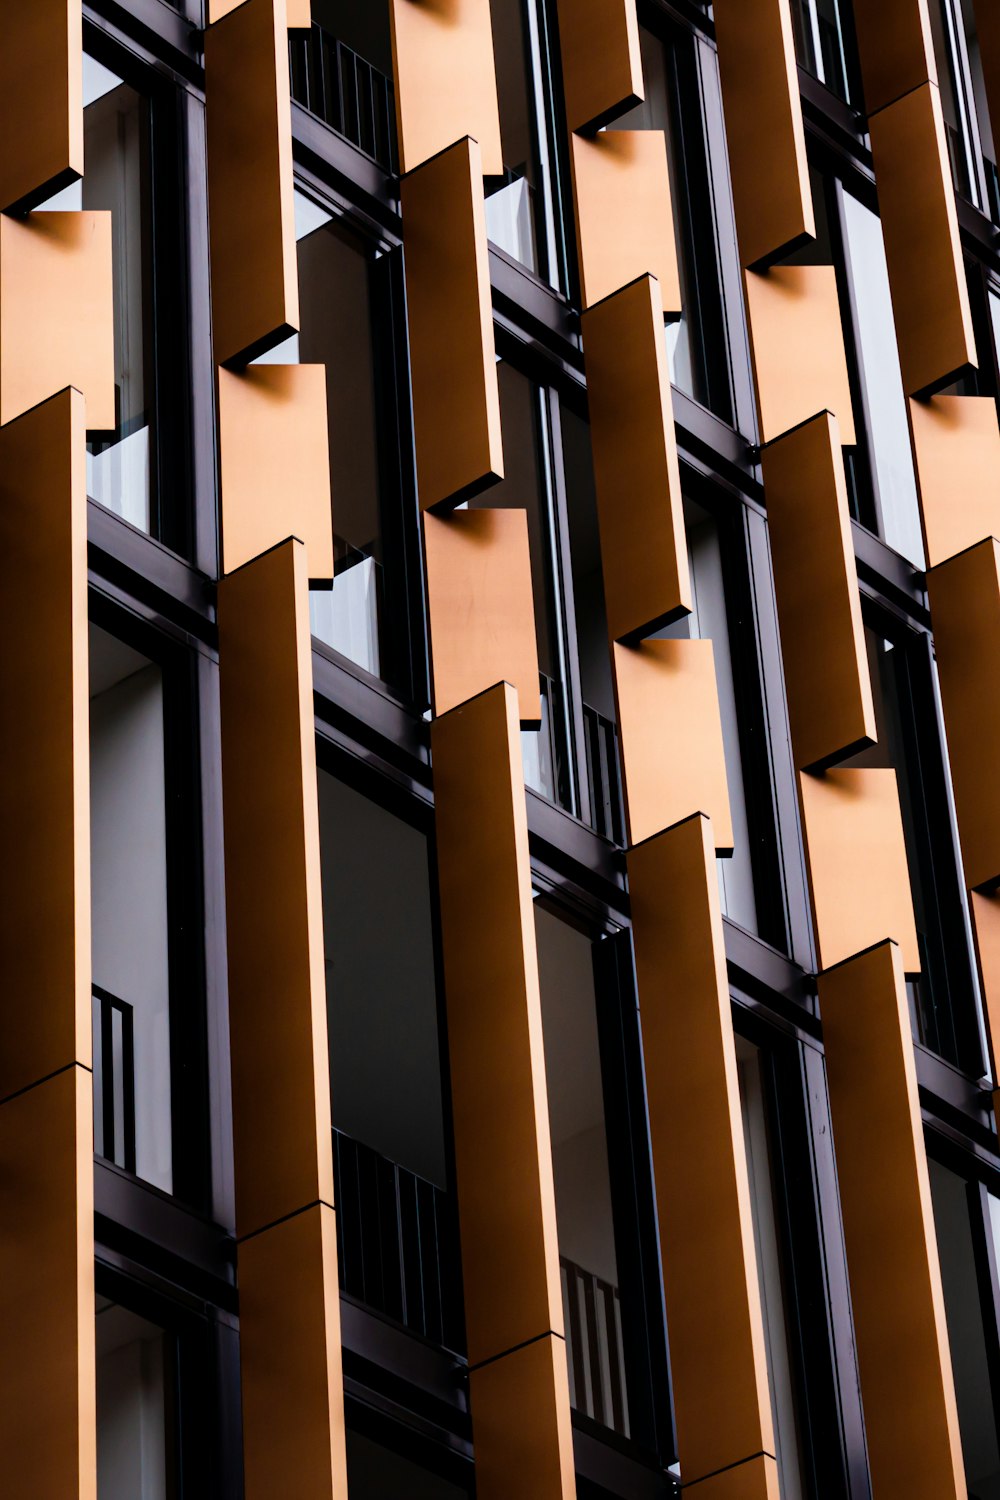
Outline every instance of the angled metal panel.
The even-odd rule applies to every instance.
[[[8,720],[0,742],[0,841],[5,852],[3,897],[0,901],[0,968],[9,1002],[0,1008],[0,1097],[5,1097],[77,1062],[90,1068],[92,1043],[87,562],[84,401],[80,393],[68,389],[0,430],[0,631],[9,648],[0,653],[0,688]]]
[[[334,573],[333,538],[325,365],[261,364],[236,372],[218,369],[219,457],[223,570],[230,573],[294,534],[305,546],[309,578],[330,581]]]
[[[82,6],[79,0],[9,0],[3,7],[4,46],[0,55],[0,137],[4,144],[0,168],[0,209],[31,208],[84,174],[84,151],[82,79]]]
[[[609,638],[613,640],[647,634],[692,609],[692,597],[670,384],[659,289],[653,277],[645,276],[590,309],[582,316],[589,413]]]
[[[799,785],[815,933],[822,971],[888,939],[898,943],[907,974],[917,974],[921,969],[895,770],[888,768],[842,768],[817,776],[800,772]]]
[[[238,1254],[245,1488],[246,1500],[270,1500],[287,1491],[292,1474],[297,1500],[348,1500],[336,1232],[333,1209],[320,1203],[240,1243]]]
[[[636,0],[557,0],[563,83],[568,129],[572,131],[595,130],[643,100],[644,94]]]
[[[665,138],[661,131],[630,131],[610,129],[593,136],[573,135],[570,141],[582,305],[587,308],[649,273],[658,280],[664,315],[678,317],[682,307]]]
[[[314,722],[306,560],[302,544],[291,539],[220,581],[218,602],[223,786],[237,1231],[242,1238],[315,1202],[333,1203],[333,1173]]]
[[[700,811],[711,818],[719,854],[732,853],[733,835],[712,640],[688,639],[647,640],[634,647],[615,643],[613,652],[622,772],[630,844],[638,844]]]
[[[3,1490],[10,1500],[37,1500],[43,1496],[97,1500],[95,1323],[94,1290],[93,1097],[91,1072],[75,1065],[0,1105],[0,1180],[3,1184],[4,1227],[0,1237],[0,1436],[3,1446]]]
[[[779,1500],[780,1493],[777,1464],[774,1458],[766,1455],[754,1458],[702,1481],[696,1493],[698,1500]]]
[[[440,715],[504,680],[516,688],[521,724],[538,726],[541,719],[540,685],[526,510],[486,509],[458,512],[439,518],[426,511],[423,517],[434,712]]]
[[[862,72],[866,111],[869,116],[927,82],[938,83],[938,76],[927,0],[854,0],[853,9]]]
[[[820,975],[818,983],[837,1168],[873,1494],[912,1496],[914,1500],[964,1500],[968,1493],[962,1455],[902,959],[895,943],[885,942]]]
[[[290,30],[308,30],[311,26],[311,0],[286,0],[287,14],[287,23]],[[209,24],[215,24],[247,0],[208,0],[208,16]]]
[[[576,1490],[571,1413],[564,1339],[550,1333],[483,1366],[472,1368],[469,1375],[470,1403],[475,1430],[476,1500],[508,1500],[519,1480],[529,1476],[532,1500],[575,1500]]]
[[[942,396],[908,403],[927,565],[932,568],[989,537],[1000,537],[1000,438],[996,402],[992,397]]]
[[[940,96],[937,86],[928,82],[871,117],[869,123],[901,369],[906,393],[913,396],[946,385],[968,366],[976,367],[977,359]]]
[[[1000,898],[997,894],[972,891],[969,895],[977,959],[990,1055],[989,1063],[994,1089],[1000,1082]]]
[[[849,446],[857,442],[835,270],[832,266],[781,266],[762,274],[747,271],[745,278],[748,317],[762,441],[768,443],[826,410],[838,417],[842,442]]]
[[[707,818],[696,815],[629,851],[627,858],[636,968],[680,1467],[689,1485],[775,1448],[747,1163],[712,830]],[[739,1496],[754,1494],[748,1476]]]
[[[931,570],[927,577],[950,766],[966,881],[972,888],[1000,883],[1000,787],[996,764],[996,739],[1000,726],[1000,544],[993,537]]]
[[[763,449],[762,462],[775,590],[794,757],[799,769],[819,768],[877,741],[877,731],[838,425],[826,411]]]
[[[548,1333],[564,1333],[528,839],[516,693],[503,683],[433,722],[432,733],[438,881],[469,1364],[474,1366]]]
[[[112,272],[112,213],[41,211],[21,219],[0,215],[0,425],[8,422],[72,385],[85,396],[87,429],[107,430],[115,427],[114,306]]]
[[[286,0],[247,0],[205,32],[205,76],[214,357],[221,364],[246,362],[284,339],[298,327],[299,311],[294,210]]]
[[[407,174],[467,135],[478,142],[481,153],[481,174],[502,176],[504,168],[489,0],[390,0],[397,134],[401,170]]]
[[[736,219],[742,263],[750,267],[768,263],[815,236],[815,222],[808,173],[791,15],[788,0],[715,0],[714,13]]]
[[[503,455],[480,152],[475,140],[463,139],[403,179],[401,190],[405,240],[404,260],[415,443],[420,507],[455,506],[503,477]],[[399,0],[412,8],[414,0]]]

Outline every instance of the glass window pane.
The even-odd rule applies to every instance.
[[[173,1434],[166,1397],[169,1342],[163,1330],[119,1305],[98,1296],[96,1307],[97,1484],[98,1500],[172,1500],[176,1490],[171,1480]]]
[[[94,625],[90,628],[91,875],[95,1045],[95,1148],[105,1156],[169,1193],[173,1184],[171,1107],[167,873],[163,687],[160,667]],[[134,1162],[126,1156],[130,1138],[134,1144]]]
[[[467,1500],[469,1489],[465,1486],[446,1481],[405,1457],[361,1434],[348,1429],[346,1436],[348,1479],[351,1496],[363,1500],[412,1500]]]

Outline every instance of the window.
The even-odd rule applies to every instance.
[[[611,128],[663,130],[666,138],[683,307],[683,317],[667,326],[666,336],[672,384],[730,423],[735,419],[714,203],[715,195],[704,127],[697,43],[682,32],[662,37],[643,27],[639,29],[646,100],[622,117]]]
[[[448,1152],[428,841],[425,832],[323,769],[318,772],[331,1091],[338,1198],[343,1289],[439,1343],[461,1348],[461,1285]]]
[[[991,1500],[1000,1495],[1000,1390],[998,1383],[1000,1340],[997,1266],[1000,1253],[1000,1199],[977,1182],[969,1182],[932,1158],[928,1164],[960,1429],[970,1500]]]
[[[956,191],[996,221],[998,204],[996,155],[988,108],[974,9],[973,0],[930,0],[929,11],[952,174]]]
[[[97,1486],[98,1500],[172,1500],[177,1493],[174,1478],[176,1440],[172,1418],[173,1342],[161,1328],[99,1294],[96,1303]]]
[[[853,34],[850,29],[850,12],[847,0],[793,0],[792,12],[797,58],[800,65],[846,103],[853,103],[859,96]]]
[[[457,1478],[446,1480],[429,1468],[360,1432],[348,1427],[346,1437],[348,1480],[351,1495],[364,1500],[411,1500],[468,1500],[469,1487]],[[416,1446],[411,1437],[410,1446]]]
[[[377,162],[387,172],[396,172],[396,136],[389,8],[385,0],[311,0],[312,28],[310,34],[289,36],[291,96]]]

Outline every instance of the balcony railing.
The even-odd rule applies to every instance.
[[[396,173],[395,114],[392,83],[386,76],[314,22],[309,33],[289,38],[291,97],[343,136],[388,172]]]
[[[619,1293],[617,1288],[562,1256],[560,1262],[565,1320],[571,1403],[575,1409],[624,1436],[630,1436]]]
[[[134,1023],[132,1006],[95,984],[93,991],[94,1146],[96,1154],[131,1173],[136,1171]]]
[[[436,1344],[456,1351],[465,1348],[458,1233],[453,1198],[441,1189],[343,1133],[334,1130],[334,1153],[338,1212],[336,1216],[341,1286],[344,1292]]]

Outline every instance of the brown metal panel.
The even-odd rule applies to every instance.
[[[772,261],[815,235],[815,222],[808,173],[791,15],[788,0],[715,0],[714,12],[735,209],[742,262],[747,267]]]
[[[1000,121],[1000,10],[993,0],[973,0],[976,29],[991,121]]]
[[[405,272],[413,412],[420,504],[423,509],[462,502],[503,477],[503,455],[480,152],[475,140],[463,139],[404,179],[400,186],[405,238]],[[413,0],[399,0],[414,9]]]
[[[712,829],[706,817],[694,816],[628,852],[627,861],[652,1150],[680,1465],[687,1484],[762,1453],[774,1453],[774,1438],[746,1156]]]
[[[311,26],[311,0],[286,0],[288,28],[292,30],[308,30]],[[214,24],[246,1],[244,0],[208,0],[209,23]]]
[[[3,1448],[3,1492],[7,1500],[38,1500],[44,1496],[97,1500],[94,1288],[93,1109],[92,1076],[85,1068],[71,1067],[0,1105],[0,1180],[3,1184],[3,1225],[0,1236],[0,1437]],[[32,992],[20,992],[19,1000],[30,1004]]]
[[[759,1456],[705,1479],[693,1493],[700,1500],[779,1500],[780,1494],[777,1463],[772,1456]]]
[[[332,581],[334,571],[333,538],[325,366],[261,364],[237,373],[218,368],[218,405],[223,571],[230,572],[293,535],[305,544],[309,578]]]
[[[712,818],[719,853],[732,852],[733,836],[712,640],[666,639],[645,641],[634,647],[617,644],[613,647],[621,761],[630,844],[638,844],[698,811]]]
[[[446,518],[423,513],[434,709],[438,715],[506,680],[517,690],[521,724],[539,725],[541,718],[539,673],[526,510],[487,510],[459,511]]]
[[[965,1500],[967,1492],[962,1456],[902,960],[895,943],[886,942],[821,975],[818,982],[836,1158],[872,1487],[875,1495],[905,1495],[910,1500]]]
[[[572,135],[571,143],[576,229],[583,307],[590,307],[648,273],[658,280],[664,315],[679,316],[682,306],[665,139],[662,131],[630,131],[610,129],[593,136]]]
[[[576,1488],[566,1349],[563,1338],[550,1334],[469,1372],[470,1402],[475,1438],[477,1500],[506,1500],[525,1489],[525,1480],[530,1477],[529,1492],[533,1500],[575,1500]]]
[[[88,212],[38,212],[21,219],[0,215],[0,424],[5,424],[72,384],[86,396],[87,429],[104,430],[115,426],[114,319],[112,271],[112,213]]]
[[[84,175],[82,78],[82,7],[79,0],[8,0],[1,10],[5,45],[0,53],[0,137],[4,144],[0,169],[0,209],[28,208]]]
[[[912,396],[948,383],[967,366],[976,367],[976,351],[940,97],[937,85],[927,83],[874,115],[869,124],[904,390]]]
[[[397,134],[401,172],[411,172],[467,135],[478,142],[482,156],[481,173],[498,177],[504,170],[489,0],[390,0]]]
[[[783,266],[761,273],[745,272],[746,296],[762,442],[768,443],[825,410],[834,414],[840,423],[841,441],[849,446],[857,442],[835,271],[832,266]]]
[[[658,285],[646,275],[584,313],[583,324],[590,422],[609,638],[613,640],[646,634],[691,610],[692,597],[669,374]]]
[[[316,1201],[333,1202],[332,1149],[311,655],[306,564],[303,545],[291,539],[220,582],[218,603],[229,978],[237,1228],[241,1238]]]
[[[910,422],[920,495],[922,527],[928,566],[933,567],[990,536],[1000,536],[1000,427],[993,397],[937,396],[925,401],[909,401]]]
[[[895,770],[889,768],[842,768],[817,776],[800,772],[799,782],[808,871],[820,968],[827,969],[888,938],[899,944],[907,974],[919,973],[921,965],[916,933]]]
[[[240,1243],[238,1257],[245,1500],[271,1500],[287,1491],[293,1474],[296,1500],[347,1500],[340,1307],[334,1210],[319,1204]]]
[[[548,1332],[563,1333],[563,1320],[530,866],[516,693],[503,683],[433,722],[432,734],[438,878],[469,1365],[489,1360]]]
[[[11,1094],[75,1062],[91,1066],[91,949],[87,564],[84,400],[77,391],[66,390],[0,430],[0,632],[11,648],[0,653],[0,695],[5,706],[6,726],[0,738],[0,846],[5,852],[3,897],[0,901],[0,940],[5,992],[19,1001],[0,1006],[0,1098]]]
[[[997,776],[995,735],[1000,732],[1000,694],[996,688],[1000,677],[1000,544],[991,538],[929,571],[927,578],[955,803],[967,884],[971,887],[991,886],[1000,881],[1000,783]]]
[[[298,327],[299,312],[294,211],[286,0],[247,0],[205,32],[205,74],[214,354],[220,364],[245,362],[284,339]]]
[[[794,756],[798,768],[820,767],[875,742],[877,734],[838,424],[826,411],[763,449],[762,462],[776,598]]]
[[[643,100],[644,94],[636,0],[557,0],[563,83],[569,131],[596,129]]]
[[[938,76],[927,0],[854,0],[853,9],[862,71],[866,110],[869,116],[927,82],[938,83]]]
[[[969,895],[990,1056],[990,1070],[995,1088],[1000,1080],[1000,895],[973,891]]]

